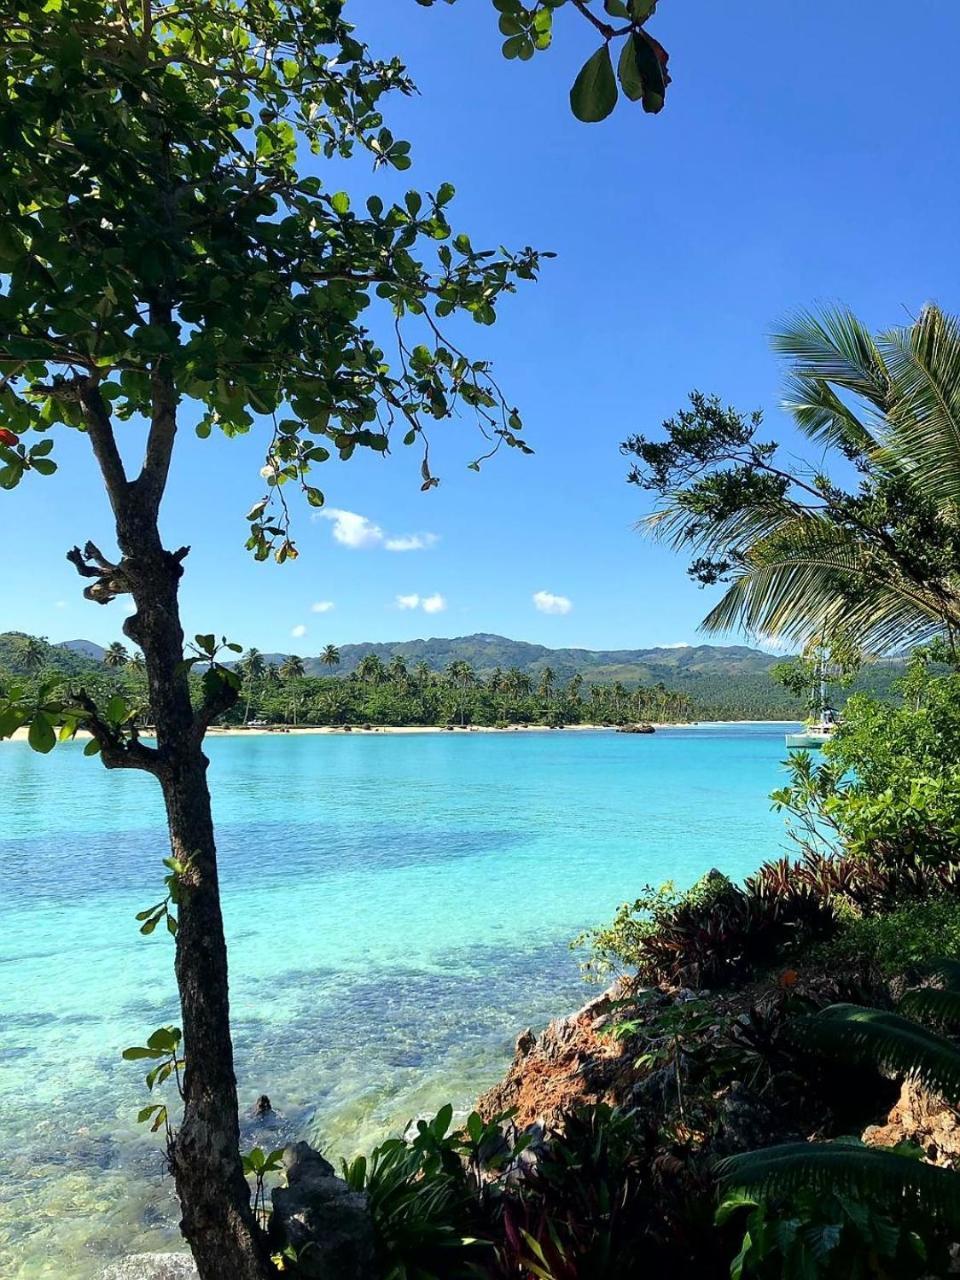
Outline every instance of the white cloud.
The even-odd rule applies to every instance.
[[[333,538],[341,544],[352,549],[367,549],[381,545],[384,539],[383,529],[362,515],[341,509],[328,508],[318,512],[319,517],[333,521]]]
[[[437,534],[426,532],[408,534],[388,535],[381,526],[361,514],[337,508],[329,507],[315,513],[315,518],[332,521],[334,540],[351,549],[374,549],[381,548],[391,552],[404,552],[429,549],[440,540]]]
[[[58,600],[60,601],[56,601],[55,606],[58,609],[65,609],[67,606],[67,602],[63,600]]]
[[[311,604],[311,612],[318,614],[322,614],[332,611],[335,607],[334,602],[330,601],[319,601]]]
[[[413,593],[406,595],[396,595],[395,600],[396,607],[403,610],[413,610],[419,608],[430,615],[445,611],[447,603],[445,597],[438,592],[423,598],[419,594]]]
[[[291,629],[291,636],[294,638],[301,638],[305,636],[307,632],[307,627],[303,624],[298,624]]]
[[[567,597],[541,590],[534,593],[532,599],[537,610],[545,614],[563,615],[568,614],[573,608],[572,601]]]
[[[678,642],[659,646],[664,649],[671,649],[675,650],[680,649],[691,648],[690,644],[686,642]]]
[[[433,533],[421,533],[388,537],[384,543],[385,550],[392,552],[403,552],[428,549],[436,545],[439,536]]]

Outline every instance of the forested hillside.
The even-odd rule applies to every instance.
[[[747,646],[698,646],[625,650],[554,649],[487,634],[330,648],[321,656],[300,658],[286,654],[253,653],[253,675],[245,673],[246,691],[257,690],[246,711],[275,720],[305,715],[351,723],[358,718],[393,724],[407,714],[419,723],[428,714],[458,720],[464,710],[462,696],[424,698],[427,685],[436,693],[445,685],[469,691],[477,723],[494,722],[515,712],[517,718],[556,717],[561,708],[552,698],[573,686],[574,702],[568,697],[562,714],[570,721],[596,714],[598,718],[714,719],[799,718],[807,712],[803,701],[772,680],[770,670],[781,658]],[[45,672],[85,677],[88,682],[113,679],[130,663],[124,678],[142,680],[140,662],[116,643],[108,648],[82,639],[57,644],[18,632],[0,633],[0,676],[30,676]],[[904,667],[898,660],[866,666],[849,690],[833,690],[833,701],[840,706],[851,691],[866,690],[885,696]],[[292,709],[290,681],[299,681],[296,714]],[[418,691],[419,702],[410,703],[411,691]],[[360,683],[364,697],[354,696]]]

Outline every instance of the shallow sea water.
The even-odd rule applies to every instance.
[[[785,726],[727,725],[661,731],[651,738],[581,730],[559,733],[237,737],[212,740],[210,777],[218,823],[241,1107],[248,1116],[257,1095],[268,1093],[278,1114],[270,1128],[248,1119],[243,1141],[273,1145],[304,1135],[330,1153],[351,1154],[449,1099],[463,1109],[503,1070],[518,1031],[574,1009],[588,996],[567,943],[582,928],[605,920],[646,883],[690,883],[713,866],[739,877],[784,845],[783,825],[766,798],[782,777]],[[41,759],[20,743],[0,744],[0,991],[0,1276],[14,1280],[87,1280],[122,1252],[179,1246],[171,1182],[163,1176],[160,1143],[134,1121],[146,1099],[141,1063],[123,1063],[120,1051],[176,1017],[171,941],[164,931],[141,938],[133,915],[160,897],[165,850],[160,797],[150,778],[105,771],[70,744]]]

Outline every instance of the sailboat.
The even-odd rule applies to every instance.
[[[786,746],[791,749],[813,749],[822,748],[830,739],[836,731],[837,723],[835,712],[827,706],[827,693],[825,661],[821,655],[819,666],[819,712],[815,719],[807,723],[801,732],[785,734]]]

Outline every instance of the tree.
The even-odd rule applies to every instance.
[[[329,668],[339,666],[341,659],[340,650],[334,644],[327,644],[321,655],[320,660],[323,665]]]
[[[553,669],[548,666],[542,670],[538,687],[538,695],[549,705],[552,699],[554,686],[555,676]]]
[[[466,707],[466,698],[467,690],[476,682],[476,676],[470,664],[462,660],[456,660],[448,665],[446,672],[446,677],[451,686],[455,689],[457,697],[457,710],[461,727],[465,727]]]
[[[256,691],[258,684],[265,674],[266,666],[261,652],[255,648],[250,648],[243,655],[238,665],[245,701],[243,720],[244,725],[249,721],[251,703]]]
[[[44,640],[33,636],[26,636],[19,645],[19,658],[25,668],[34,674],[41,669],[46,661],[48,645]]]
[[[744,415],[714,399],[693,392],[689,407],[664,423],[665,438],[655,441],[637,434],[621,446],[635,460],[628,479],[659,496],[659,506],[646,520],[649,529],[675,546],[694,549],[689,573],[702,584],[727,583],[725,594],[703,622],[707,630],[741,629],[806,645],[816,640],[884,652],[946,633],[951,638],[960,626],[960,536],[954,515],[960,495],[960,323],[934,306],[926,306],[913,323],[875,336],[848,310],[799,315],[774,335],[775,346],[790,362],[786,404],[800,430],[825,451],[856,468],[857,486],[849,489],[826,473],[824,464],[799,465],[782,456],[775,442],[761,439],[762,413]]]
[[[359,662],[356,669],[356,674],[361,681],[375,687],[382,681],[385,675],[385,670],[379,657],[375,654],[367,654]]]
[[[436,486],[427,451],[426,425],[469,409],[495,444],[529,452],[518,413],[501,395],[484,361],[469,358],[445,339],[440,325],[456,312],[491,325],[504,295],[537,276],[542,256],[532,249],[487,253],[449,225],[450,184],[388,204],[374,193],[362,208],[297,164],[301,155],[347,158],[358,152],[401,172],[411,166],[409,148],[383,124],[383,97],[414,90],[400,61],[374,59],[342,17],[339,0],[181,5],[165,0],[130,6],[120,0],[24,0],[0,25],[0,488],[55,471],[56,428],[81,431],[91,446],[112,511],[118,554],[110,557],[91,542],[68,553],[94,603],[133,597],[123,634],[143,652],[157,745],[140,742],[129,714],[113,701],[103,708],[84,688],[61,699],[23,697],[0,710],[0,735],[29,722],[36,749],[52,750],[58,728],[88,731],[106,768],[143,770],[156,777],[165,799],[178,907],[175,965],[183,1022],[183,1113],[168,1151],[187,1236],[202,1280],[262,1280],[272,1270],[242,1170],[217,859],[203,743],[207,729],[246,692],[246,718],[256,677],[248,660],[241,675],[220,657],[240,648],[205,632],[185,654],[177,594],[189,548],[166,548],[157,524],[179,433],[188,422],[200,437],[265,432],[264,495],[250,509],[248,547],[258,560],[295,558],[286,490],[297,489],[314,508],[325,502],[313,473],[335,450],[346,461],[360,448],[385,453],[394,427],[407,447],[419,447],[422,488]],[[573,86],[573,109],[584,119],[599,119],[613,107],[609,44],[623,40],[619,77],[626,95],[659,110],[666,81],[664,53],[641,29],[654,6],[642,0],[618,6],[618,29],[574,1],[604,42]],[[504,53],[523,58],[549,43],[553,2],[526,10],[507,2],[502,17],[520,26]],[[360,319],[376,299],[375,315],[392,310],[393,360]],[[201,665],[202,702],[192,704],[189,672]],[[132,463],[137,429],[143,450]]]
[[[128,651],[124,645],[120,642],[112,642],[107,648],[104,654],[103,661],[104,665],[115,670],[126,666],[130,660]]]
[[[293,722],[296,727],[298,720],[298,685],[305,675],[305,668],[302,658],[296,655],[288,655],[280,666],[278,672],[279,680],[291,685],[293,714]]]

